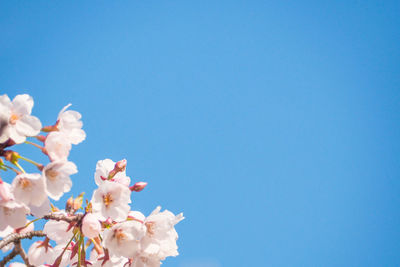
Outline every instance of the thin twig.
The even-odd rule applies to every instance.
[[[11,252],[0,261],[0,267],[2,267],[6,266],[6,263],[13,259],[13,258],[19,254],[16,248],[14,248]]]
[[[26,233],[22,234],[14,233],[10,234],[4,238],[0,241],[0,249],[12,242],[14,242],[18,241],[22,239],[31,239],[34,237],[40,237],[47,236],[42,232],[44,231],[33,231]]]
[[[18,252],[18,253],[21,257],[25,263],[28,267],[35,267],[32,265],[30,265],[28,258],[24,250],[21,245],[21,241],[19,240],[14,243],[15,244],[15,248]]]
[[[83,215],[84,214],[78,214],[70,216],[69,216],[62,214],[49,214],[44,216],[43,215],[42,219],[50,220],[63,221],[70,223],[73,222],[77,222],[82,219]]]

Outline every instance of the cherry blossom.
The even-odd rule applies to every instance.
[[[104,181],[93,194],[91,202],[93,209],[93,213],[97,214],[101,220],[105,220],[109,217],[116,221],[120,221],[125,220],[127,216],[130,209],[129,203],[131,203],[130,196],[130,190],[125,186],[118,183],[108,181]]]
[[[11,101],[9,97],[5,95],[0,96],[0,112],[1,116],[0,143],[6,142],[9,138],[18,144],[23,143],[26,139],[27,136],[35,136],[39,133],[41,128],[41,124],[40,120],[36,117],[30,115],[33,107],[33,98],[26,94],[18,95]]]
[[[124,168],[118,169],[113,173],[112,172],[112,177],[110,177],[110,173],[115,169],[116,169],[116,164],[118,164],[110,159],[105,159],[97,162],[96,166],[95,179],[96,184],[98,185],[102,184],[105,180],[111,180],[120,183],[124,185],[129,186],[130,182],[130,177],[126,176],[126,172]],[[126,160],[124,160],[125,166],[126,164]]]
[[[80,120],[82,116],[79,112],[71,110],[66,110],[72,105],[70,104],[69,104],[63,108],[60,112],[58,116],[57,123],[57,127],[59,131],[63,132],[68,139],[72,144],[76,145],[83,141],[86,137],[86,136],[85,132],[81,129],[83,124],[81,120]]]
[[[0,200],[5,201],[7,201],[13,199],[14,197],[11,191],[11,185],[5,182],[3,182],[0,178]]]
[[[45,149],[49,156],[52,161],[66,161],[69,155],[72,146],[71,145],[68,138],[63,132],[59,132],[55,131],[56,132],[50,132],[45,141]]]
[[[27,254],[29,261],[29,263],[35,266],[38,266],[47,263],[52,263],[54,259],[54,251],[52,247],[45,241],[38,241],[34,243],[33,243],[29,249]]]
[[[69,176],[78,172],[76,165],[72,162],[68,161],[54,161],[45,166],[43,170],[42,174],[45,179],[47,192],[48,196],[55,200],[59,200],[64,193],[69,192],[72,186],[72,182]]]
[[[93,238],[99,235],[101,231],[101,225],[99,221],[98,217],[91,213],[87,213],[84,217],[82,221],[82,232],[85,236],[89,238]]]
[[[140,239],[144,236],[146,232],[146,228],[143,223],[136,221],[124,221],[126,222],[119,223],[115,225],[110,229],[106,230],[104,234],[104,246],[108,248],[111,254],[115,254],[117,256],[121,256],[129,258],[133,258],[140,249]]]
[[[66,243],[72,238],[73,234],[72,228],[70,228],[68,223],[64,221],[60,221],[50,220],[44,225],[43,231],[47,236],[49,238],[54,241],[58,244],[64,244]],[[67,214],[61,212],[60,214],[66,215]]]
[[[1,201],[0,204],[0,230],[4,229],[8,226],[10,226],[14,228],[18,228],[23,227],[26,223],[26,216],[29,212],[29,208],[25,205],[21,203],[17,202],[13,200],[8,200],[10,201]]]
[[[94,176],[95,183],[98,187],[91,195],[91,199],[84,199],[84,192],[75,197],[71,195],[66,202],[64,211],[57,208],[54,201],[59,201],[64,194],[70,192],[73,184],[70,176],[78,172],[76,164],[68,160],[71,148],[85,139],[86,135],[82,128],[81,113],[68,109],[70,104],[64,107],[59,113],[55,124],[42,128],[39,119],[30,115],[33,105],[33,99],[28,95],[17,95],[12,102],[7,95],[2,95],[0,101],[0,237],[1,248],[3,252],[20,254],[25,263],[14,262],[7,266],[45,266],[60,267],[73,266],[116,267],[158,267],[167,257],[179,255],[177,243],[178,235],[174,226],[184,218],[182,214],[175,215],[167,210],[161,211],[159,206],[147,217],[139,211],[131,209],[131,192],[140,192],[147,186],[147,182],[138,181],[130,187],[131,180],[126,173],[127,162],[125,159],[115,162],[110,159],[98,160]],[[21,145],[31,145],[47,156],[45,162],[38,162],[16,152],[13,148]],[[26,255],[19,240],[34,237],[44,238],[32,243]],[[40,220],[44,223],[43,230],[35,230],[34,221],[27,221],[27,216],[33,216],[35,221]],[[25,164],[30,164],[42,173],[26,173]],[[3,179],[2,171],[14,174],[10,178]],[[5,257],[1,263],[10,261],[11,257]]]
[[[30,174],[24,173],[16,176],[12,183],[12,191],[16,199],[23,203],[27,205],[41,206],[46,199],[47,198],[45,181],[41,175],[36,173]]]

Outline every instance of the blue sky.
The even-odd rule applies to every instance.
[[[145,180],[150,183],[144,191],[133,196],[133,207],[147,214],[158,204],[176,213],[183,212],[187,219],[178,225],[180,256],[166,260],[163,266],[194,267],[267,266],[400,266],[400,126],[400,3],[395,1],[170,1],[0,1],[0,92],[12,96],[26,92],[35,98],[34,114],[45,124],[53,123],[60,109],[67,104],[82,113],[87,140],[73,149],[71,157],[81,171],[73,177],[73,193],[90,192],[95,188],[93,175],[97,159],[128,159],[128,174],[135,180]],[[22,147],[19,152],[36,156],[34,148]]]

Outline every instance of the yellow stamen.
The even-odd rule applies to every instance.
[[[46,176],[48,179],[52,181],[56,180],[56,176],[57,177],[59,173],[56,171],[52,169],[49,169],[45,171]]]
[[[113,203],[113,198],[111,194],[112,193],[108,193],[105,195],[103,195],[103,202],[105,205],[107,209],[110,204],[111,206],[112,201]]]
[[[14,124],[12,125],[17,124],[15,123],[19,120],[20,116],[16,114],[13,114],[11,115],[9,120],[10,124]]]
[[[26,189],[31,187],[31,182],[28,180],[30,179],[22,178],[19,180],[19,183],[22,188],[22,189]]]

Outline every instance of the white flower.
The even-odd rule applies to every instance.
[[[55,200],[59,200],[62,195],[66,192],[70,191],[72,184],[72,182],[69,176],[78,172],[76,166],[73,162],[65,161],[54,161],[45,166],[43,170],[43,174],[46,183],[47,193],[51,198]]]
[[[68,157],[69,153],[71,149],[71,144],[67,136],[62,132],[54,131],[55,132],[50,132],[46,138],[45,143],[45,148],[49,156],[52,161],[66,161]]]
[[[125,267],[159,267],[161,264],[160,260],[156,258],[149,258],[142,256],[137,256],[130,265],[124,266]]]
[[[3,182],[0,178],[0,197],[2,201],[7,201],[13,199],[14,197],[11,191],[11,185],[5,182]]]
[[[61,261],[59,267],[62,267],[73,266],[72,263],[77,262],[78,258],[78,254],[75,255],[72,259],[70,258],[72,253],[72,248],[74,244],[72,241],[71,243],[67,248],[64,253],[61,259]],[[54,261],[56,260],[58,256],[62,253],[66,245],[64,244],[60,245],[56,245],[58,246],[54,247]]]
[[[18,95],[14,98],[12,102],[7,95],[0,96],[0,112],[1,116],[0,121],[0,143],[4,143],[6,141],[10,138],[17,144],[23,143],[26,139],[27,136],[35,136],[39,133],[42,126],[40,120],[36,117],[30,115],[33,105],[33,101],[32,97],[26,94]]]
[[[87,213],[84,217],[82,221],[82,231],[84,235],[85,236],[89,238],[94,238],[98,236],[100,234],[101,230],[101,225],[98,219],[95,215],[91,213]]]
[[[138,221],[142,223],[144,223],[145,219],[145,218],[144,214],[138,211],[129,211],[128,216],[128,220],[134,220]]]
[[[104,233],[104,245],[110,252],[112,254],[129,258],[135,257],[137,253],[140,249],[140,239],[145,235],[146,231],[144,224],[137,221],[127,221],[114,225],[111,229],[107,229]]]
[[[13,228],[10,226],[5,226],[7,227],[2,230],[0,230],[0,237],[3,238],[10,234],[14,232],[14,228]]]
[[[94,193],[91,200],[93,212],[98,215],[100,220],[105,220],[109,217],[116,221],[121,221],[126,219],[130,208],[129,203],[131,203],[130,196],[130,192],[129,188],[125,186],[118,183],[108,181],[104,181]]]
[[[178,222],[184,219],[183,214],[181,213],[175,216],[173,213],[167,210],[160,212],[161,208],[162,207],[158,207],[146,218],[145,223],[147,230],[146,237],[142,239],[142,253],[141,255],[147,258],[157,258],[162,260],[169,256],[177,256],[178,254],[176,242],[178,235],[174,227]]]
[[[12,190],[15,198],[19,201],[27,205],[41,206],[47,197],[46,191],[46,187],[44,179],[40,174],[35,173],[33,174],[24,173],[17,175],[14,179],[12,183]]]
[[[129,260],[128,259],[123,257],[119,257],[114,255],[109,255],[109,259],[107,259],[104,263],[104,256],[106,255],[102,254],[98,255],[95,249],[93,249],[90,254],[90,262],[92,263],[91,267],[126,267],[125,263]]]
[[[49,238],[54,241],[58,244],[64,244],[66,243],[72,238],[73,234],[72,228],[68,230],[69,226],[68,222],[62,221],[49,220],[44,226],[43,231],[47,236]]]
[[[13,200],[9,200],[11,201],[1,201],[0,204],[0,230],[1,230],[5,229],[8,225],[14,228],[18,228],[23,227],[26,223],[26,216],[29,212],[29,210],[27,206],[21,203],[19,203]]]
[[[57,128],[66,135],[70,142],[71,143],[75,145],[78,144],[83,141],[86,137],[86,136],[85,132],[81,129],[83,124],[81,120],[81,115],[79,112],[71,110],[66,111],[66,109],[72,104],[69,104],[63,108],[60,112],[58,116],[57,124]]]
[[[99,160],[96,165],[95,180],[96,184],[99,185],[103,183],[105,178],[106,179],[107,179],[111,171],[115,168],[116,162],[115,162],[110,159],[105,159],[103,160]],[[126,172],[125,170],[118,172],[117,172],[111,180],[122,184],[128,187],[130,183],[130,179],[127,175],[126,177]]]
[[[14,229],[12,227],[8,226],[3,230],[0,230],[0,237],[3,238],[9,235],[10,234],[14,233]],[[14,248],[14,244],[13,243],[9,243],[9,244],[5,246],[0,250],[5,253],[6,252]]]
[[[26,265],[22,263],[18,262],[12,262],[14,263],[10,263],[9,267],[26,267]]]
[[[38,218],[42,217],[47,214],[50,213],[51,209],[50,202],[47,196],[45,200],[40,206],[29,205],[29,208],[32,215]]]
[[[44,242],[40,241],[36,241],[38,242],[33,243],[29,249],[28,252],[28,259],[30,264],[36,266],[38,266],[46,263],[51,264],[53,263],[54,257],[54,251],[52,247],[47,244],[43,245]]]

